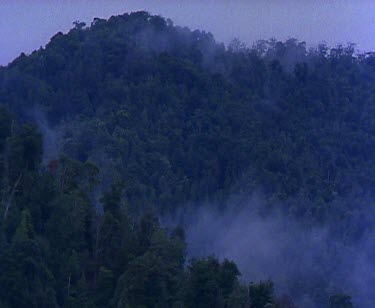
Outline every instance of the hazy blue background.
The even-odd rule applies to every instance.
[[[66,32],[72,25],[73,21],[78,20],[90,23],[94,17],[106,18],[126,12],[140,10],[144,10],[170,18],[178,25],[201,29],[212,32],[216,39],[225,43],[236,37],[249,44],[258,39],[267,39],[273,37],[280,39],[294,37],[305,41],[311,45],[324,41],[331,45],[339,43],[356,42],[359,49],[364,50],[375,50],[375,38],[373,37],[375,21],[375,1],[361,0],[342,0],[338,1],[322,0],[235,0],[227,1],[199,0],[180,0],[176,1],[164,0],[121,0],[64,0],[0,0],[0,65],[4,65],[23,52],[28,53],[46,44],[51,36],[59,31]]]

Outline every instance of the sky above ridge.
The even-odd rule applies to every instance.
[[[61,31],[65,33],[72,27],[72,23],[77,20],[90,24],[94,17],[104,18],[129,12],[142,10],[171,19],[177,25],[208,31],[214,35],[217,41],[227,43],[235,37],[250,45],[256,40],[274,38],[282,40],[292,37],[305,41],[312,46],[324,41],[330,45],[343,44],[354,42],[360,50],[375,50],[375,40],[373,36],[375,25],[375,1],[361,0],[352,1],[344,0],[233,0],[229,1],[215,0],[180,0],[176,1],[164,0],[67,0],[0,0],[0,65],[6,65],[22,52],[28,54],[46,44],[55,33]]]

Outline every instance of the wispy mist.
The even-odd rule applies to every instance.
[[[43,163],[44,165],[48,164],[51,160],[55,160],[58,159],[61,152],[61,132],[57,129],[55,129],[50,126],[46,117],[41,110],[37,109],[33,109],[30,113],[31,118],[37,125],[42,135],[43,141]]]
[[[200,257],[212,254],[222,259],[227,258],[234,260],[239,267],[244,282],[257,282],[261,280],[271,279],[275,284],[276,291],[280,294],[290,295],[300,307],[317,307],[323,303],[327,303],[330,295],[342,293],[351,295],[355,304],[359,307],[371,307],[375,305],[375,296],[373,290],[375,279],[374,242],[375,234],[372,232],[363,236],[362,240],[354,244],[345,244],[330,233],[330,225],[317,227],[307,226],[276,211],[270,214],[262,215],[261,210],[265,206],[260,198],[250,197],[247,201],[235,202],[228,202],[226,210],[219,210],[215,205],[207,206],[207,204],[189,212],[178,215],[177,221],[182,222],[186,229],[190,257]]]

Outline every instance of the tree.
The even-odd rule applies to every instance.
[[[54,279],[52,274],[47,267],[46,253],[42,244],[36,237],[32,224],[30,214],[26,209],[22,213],[22,217],[19,225],[12,240],[12,245],[8,247],[0,256],[2,265],[0,268],[0,283],[2,287],[0,291],[0,298],[12,307],[57,307],[55,292],[53,288]]]
[[[274,294],[274,290],[273,283],[269,280],[267,281],[261,281],[257,284],[251,283],[249,286],[249,291],[250,307],[253,308],[263,308],[267,306],[265,305],[270,305],[271,308],[275,302]]]
[[[226,260],[221,264],[215,257],[209,257],[206,259],[193,259],[188,268],[188,273],[185,291],[185,299],[184,301],[187,307],[226,307],[229,299],[237,284],[239,272],[236,266],[233,262]]]
[[[68,299],[67,307],[77,308],[81,308],[79,307],[86,308],[95,308],[95,304],[94,303],[84,275],[82,275],[77,284],[75,288],[71,290],[71,293]]]
[[[329,308],[352,308],[353,306],[352,302],[351,301],[351,297],[343,294],[335,294],[337,295],[332,295],[329,299]]]

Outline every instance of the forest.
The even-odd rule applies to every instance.
[[[68,33],[56,33],[46,46],[27,55],[22,54],[0,70],[0,307],[160,307],[221,307],[272,308],[319,307],[342,308],[375,306],[374,186],[375,180],[375,52],[357,53],[354,44],[308,48],[305,43],[292,38],[282,42],[274,39],[259,41],[250,47],[235,39],[227,46],[216,41],[211,33],[177,26],[170,20],[143,11],[104,19],[95,18],[90,25],[77,21]],[[251,209],[260,220],[279,215],[287,225],[295,224],[304,232],[325,231],[313,268],[300,266],[283,275],[282,286],[278,269],[254,268],[262,279],[240,274],[247,271],[228,256],[217,256],[214,251],[204,256],[192,250],[190,231],[197,223],[186,214],[203,210],[221,215]],[[233,241],[239,243],[249,235],[240,229]],[[289,245],[298,258],[305,246]],[[257,195],[257,207],[247,200]],[[255,247],[240,247],[245,251]],[[250,259],[246,266],[254,266]]]

